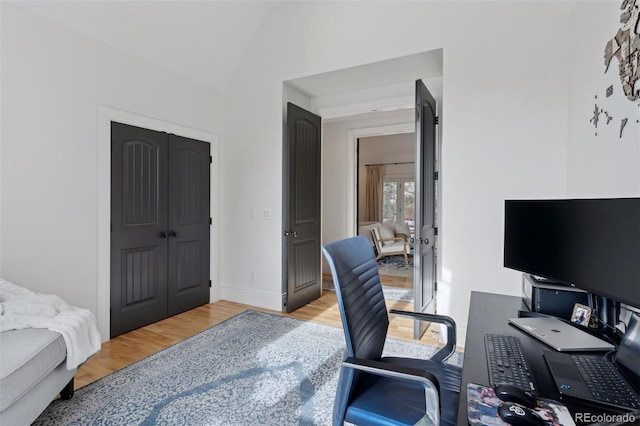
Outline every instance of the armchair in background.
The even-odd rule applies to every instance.
[[[373,240],[376,248],[377,254],[376,260],[377,260],[385,256],[396,255],[403,255],[405,260],[405,265],[408,265],[408,256],[410,249],[408,238],[403,234],[397,234],[382,225],[381,227],[372,229]]]
[[[392,310],[391,313],[410,317],[421,320],[446,324],[447,331],[447,343],[428,360],[397,357],[381,357],[388,330],[389,320],[373,248],[365,238],[358,236],[323,245],[323,250],[332,272],[346,343],[346,353],[341,367],[333,413],[333,425],[342,425],[345,421],[356,424],[402,424],[451,425],[456,424],[461,380],[461,368],[444,362],[454,353],[456,345],[456,328],[454,320],[445,316]]]

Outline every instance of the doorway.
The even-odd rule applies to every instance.
[[[414,291],[414,260],[413,255],[415,220],[415,132],[361,137],[357,139],[357,183],[356,188],[358,234],[370,238],[369,229],[373,224],[380,223],[383,227],[388,228],[396,235],[406,239],[408,255],[408,263],[402,254],[391,255],[380,257],[377,262],[384,293],[388,305],[404,302],[408,304],[409,309],[413,311]],[[368,185],[368,174],[373,171],[381,175],[381,188],[381,199],[375,213],[370,211],[371,205],[366,199],[375,197],[368,194],[373,188]]]
[[[322,117],[323,122],[322,151],[322,242],[329,242],[358,234],[357,172],[357,139],[361,137],[416,132],[416,78],[423,80],[437,100],[442,100],[442,48],[431,51],[330,72],[290,80],[283,83],[283,109],[286,102],[294,102]],[[323,273],[329,269],[323,259]],[[430,268],[435,270],[436,264],[430,264]],[[437,145],[441,141],[438,133]]]

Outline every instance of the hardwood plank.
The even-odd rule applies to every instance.
[[[181,341],[248,309],[288,316],[306,321],[312,321],[336,327],[342,326],[335,292],[325,291],[320,298],[290,314],[264,309],[223,300],[208,304],[118,336],[103,344],[101,351],[79,368],[74,381],[77,389],[109,374]],[[392,316],[390,320],[389,333],[390,337],[413,341],[413,322],[409,319]],[[434,330],[428,330],[419,342],[426,344],[437,345],[438,337],[437,326]],[[414,310],[411,303],[387,300],[388,309]]]
[[[398,276],[386,275],[381,274],[380,276],[382,284],[386,286],[401,287],[399,288],[413,289],[414,285],[413,281],[413,277]]]

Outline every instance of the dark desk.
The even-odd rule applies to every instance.
[[[508,318],[518,317],[518,310],[527,310],[520,297],[508,296],[489,293],[472,292],[471,297],[465,347],[461,389],[457,425],[467,425],[467,396],[466,387],[468,383],[475,383],[489,386],[489,376],[485,350],[484,333],[490,332],[513,335],[520,338],[524,354],[537,384],[537,395],[543,397],[560,401],[560,396],[556,389],[551,376],[542,355],[543,350],[550,350],[547,346],[512,326],[508,324]],[[563,402],[572,413],[580,412],[601,413],[612,411],[597,409],[591,406],[565,401]]]

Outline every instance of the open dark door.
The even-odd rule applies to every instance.
[[[321,117],[288,102],[287,107],[287,133],[284,139],[283,164],[284,162],[283,207],[283,274],[284,288],[283,307],[286,312],[291,312],[320,297],[322,289],[321,266]]]
[[[168,312],[169,316],[209,303],[210,295],[209,279],[210,273],[210,144],[180,136],[169,134],[169,212],[168,241],[169,245],[168,276]]]
[[[415,226],[414,281],[414,310],[418,312],[426,312],[435,313],[436,305],[436,265],[435,246],[436,230],[435,226],[436,206],[436,102],[421,80],[416,80],[416,118],[415,122],[416,150],[415,216],[416,220]],[[419,321],[414,322],[414,338],[421,338],[429,324]]]

